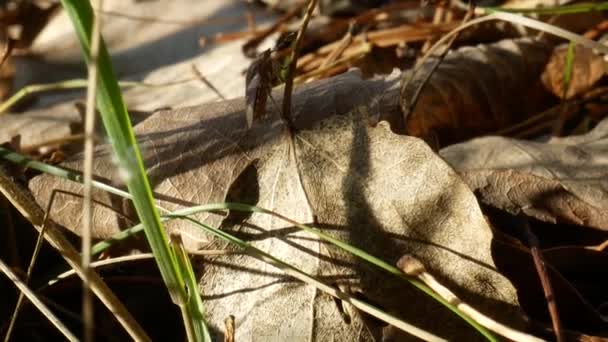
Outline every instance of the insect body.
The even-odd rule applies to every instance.
[[[247,129],[251,128],[254,120],[258,120],[264,117],[266,113],[266,107],[267,99],[270,94],[272,88],[273,68],[270,48],[260,54],[252,63],[247,70],[246,79],[246,111]]]
[[[247,70],[246,79],[246,111],[247,129],[251,128],[253,121],[262,119],[266,113],[266,107],[268,96],[274,101],[271,94],[272,85],[276,80],[281,80],[281,67],[277,61],[273,59],[273,53],[290,48],[296,36],[295,31],[281,36],[273,49],[266,50],[257,56],[257,57],[251,64]]]

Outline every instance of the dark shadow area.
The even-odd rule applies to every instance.
[[[153,260],[149,259],[130,262],[103,268],[100,275],[150,337],[154,340],[182,340],[186,339],[184,327],[179,307],[173,304],[170,297]],[[81,280],[77,277],[73,276],[38,291],[38,294],[60,320],[77,336],[82,336],[82,329],[83,325],[81,311],[82,289]],[[39,311],[26,301],[15,329],[13,340],[18,341],[60,341],[64,339],[57,329],[50,324],[47,319],[40,315]],[[95,317],[94,335],[96,341],[131,341],[131,339],[115,318],[99,300],[95,299],[94,303]]]
[[[549,249],[541,252],[543,256],[553,291],[554,297],[559,313],[561,322],[566,329],[604,336],[608,336],[608,322],[602,320],[596,307],[606,299],[605,291],[606,283],[603,278],[594,272],[585,276],[585,270],[589,268],[589,262],[597,267],[608,264],[608,259],[601,253],[582,249],[563,252],[555,249]],[[528,240],[522,236],[523,216],[515,216],[493,207],[485,206],[484,208],[496,229],[492,247],[492,254],[498,269],[513,283],[517,290],[520,303],[525,312],[533,319],[549,327],[551,322],[544,293],[530,251],[526,245]],[[601,293],[600,301],[590,302],[584,294]],[[568,263],[564,263],[564,257],[576,260],[568,269]],[[536,222],[530,221],[531,227],[534,227]],[[580,289],[574,284],[583,285]],[[590,283],[591,278],[596,279]],[[562,273],[563,268],[567,273]],[[508,238],[503,234],[508,234]]]

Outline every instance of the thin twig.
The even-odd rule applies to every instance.
[[[202,82],[210,89],[222,100],[226,100],[226,97],[208,80],[197,67],[195,64],[191,65],[193,72],[198,79]]]
[[[282,104],[281,118],[286,127],[287,137],[289,145],[288,157],[292,159],[296,169],[297,177],[307,203],[312,215],[313,222],[317,221],[310,198],[302,179],[303,179],[301,170],[296,153],[296,147],[294,135],[295,133],[295,127],[292,120],[291,113],[291,103],[296,65],[304,35],[309,21],[316,6],[318,0],[309,0],[308,6],[304,17],[301,24],[295,41],[292,46],[292,52],[290,58],[285,81],[285,86]]]
[[[585,247],[585,248],[593,250],[600,252],[602,252],[607,249],[608,249],[608,239],[600,244],[595,246]]]
[[[125,262],[131,262],[141,260],[153,260],[155,256],[151,253],[142,253],[138,254],[127,255],[108,259],[99,260],[95,261],[90,264],[91,268],[97,268],[110,265],[113,265]],[[62,280],[72,276],[76,274],[75,270],[71,269],[60,274],[49,280],[45,286],[51,286],[56,283]]]
[[[356,35],[348,48],[343,52],[343,56],[348,56],[353,54],[353,52],[361,48],[361,45],[368,44],[382,48],[396,46],[401,43],[420,42],[433,36],[447,33],[459,25],[455,22],[441,24],[436,26],[431,24],[405,25],[378,30]],[[321,47],[316,51],[305,54],[298,59],[298,70],[306,72],[316,69],[322,62],[321,56],[325,56],[331,53],[340,42],[334,42]]]
[[[329,65],[309,72],[298,76],[294,78],[294,83],[297,84],[314,79],[318,77],[330,75],[332,73],[336,74],[336,69],[346,69],[349,64],[365,56],[370,53],[373,47],[371,44],[363,44],[358,50],[351,54],[340,59],[335,61]]]
[[[182,20],[167,18],[147,16],[138,15],[115,11],[94,9],[95,13],[110,17],[142,22],[151,22],[157,24],[184,26],[195,26],[199,29],[209,25],[228,25],[230,24],[241,23],[244,18],[241,16],[234,15],[229,17],[219,17],[190,20]]]
[[[313,11],[317,4],[317,0],[309,0],[307,9],[296,38],[295,42],[294,42],[286,76],[283,100],[282,105],[282,116],[288,125],[289,129],[293,128],[291,113],[291,101],[293,89],[293,80],[296,69],[297,61],[304,35]]]
[[[404,273],[419,279],[432,289],[439,295],[451,304],[455,306],[484,327],[512,340],[522,342],[542,342],[543,340],[534,336],[521,332],[506,326],[486,316],[478,311],[468,304],[459,299],[454,293],[440,283],[427,271],[422,263],[412,255],[403,255],[396,264]]]
[[[571,112],[575,112],[580,111],[583,106],[588,103],[600,98],[608,93],[608,87],[598,87],[589,91],[579,98],[569,99],[558,105],[550,108],[542,112],[529,117],[522,121],[512,125],[491,133],[491,135],[498,135],[502,136],[507,135],[520,138],[530,137],[525,133],[530,133],[530,131],[538,131],[552,125],[555,118],[559,115],[559,111],[565,108],[566,109]]]
[[[445,21],[446,11],[446,5],[445,1],[441,1],[437,4],[436,4],[433,16],[432,22],[435,26],[436,25],[440,24]],[[432,37],[425,41],[425,42],[421,49],[420,48],[421,53],[426,53],[432,45],[433,37]]]
[[[155,256],[151,253],[142,253],[129,255],[94,261],[90,264],[92,268],[96,268],[127,262],[142,260],[153,260]],[[225,255],[239,255],[246,254],[242,251],[238,250],[225,250],[220,249],[216,250],[200,250],[187,253],[195,257],[203,257]],[[61,280],[76,274],[75,270],[72,269],[58,275],[48,282],[45,286],[50,286]]]
[[[562,342],[566,341],[555,299],[555,295],[552,288],[550,279],[541,253],[539,247],[539,243],[537,238],[533,233],[530,228],[528,221],[524,219],[523,226],[525,235],[530,247],[530,251],[541,283],[552,322],[554,333],[555,333],[557,342]]]
[[[353,36],[355,33],[355,22],[351,21],[348,29],[346,33],[321,64],[319,67],[321,69],[326,67],[334,63],[342,54],[346,49],[353,41]]]
[[[91,46],[89,50],[90,56],[88,63],[88,78],[86,104],[84,136],[83,187],[83,203],[81,245],[81,257],[84,274],[82,294],[82,311],[84,324],[83,331],[85,342],[92,342],[94,338],[94,319],[93,298],[90,289],[91,238],[92,212],[92,182],[95,135],[95,107],[98,78],[98,57],[100,49],[101,39],[101,27],[102,21],[100,15],[94,14],[92,19]],[[103,0],[95,0],[94,7],[103,10]]]

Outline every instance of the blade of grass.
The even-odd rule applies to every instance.
[[[58,177],[80,183],[83,183],[83,178],[81,174],[55,166],[31,159],[27,157],[1,146],[0,147],[0,157],[4,159],[27,168],[31,168],[36,170],[54,175]],[[92,183],[95,188],[132,200],[133,196],[127,192],[105,184],[101,182],[93,180]]]
[[[53,83],[43,84],[33,84],[25,86],[0,104],[0,116],[7,113],[7,111],[28,96],[34,94],[50,91],[80,89],[87,88],[87,79],[73,79],[71,80],[66,80]],[[196,78],[191,78],[187,79],[163,83],[149,83],[134,81],[119,81],[120,88],[141,87],[148,87],[152,88],[157,87],[163,87],[181,84],[196,80]]]
[[[484,11],[487,15],[496,12],[504,12],[526,14],[535,14],[558,15],[574,14],[608,10],[608,2],[598,2],[596,3],[586,3],[558,6],[535,8],[514,8],[492,7],[478,7],[478,9]]]
[[[145,171],[141,154],[134,135],[132,126],[112,68],[110,58],[103,40],[100,40],[98,63],[99,80],[97,98],[97,104],[107,133],[109,137],[126,185],[133,197],[133,203],[139,218],[144,225],[144,231],[164,281],[172,298],[175,303],[185,302],[190,303],[185,292],[185,284],[174,254],[170,248],[155,205],[151,189]],[[88,1],[71,0],[62,0],[61,2],[72,22],[80,42],[86,62],[90,64],[91,34],[93,15],[93,11]],[[197,314],[198,308],[188,305],[190,324],[199,325],[204,321],[194,318]],[[196,327],[194,331],[204,331],[207,327]],[[205,336],[195,336],[198,341],[205,340]],[[200,295],[196,292],[191,295]]]
[[[570,87],[574,64],[575,50],[576,45],[572,42],[569,42],[566,57],[566,61],[563,72],[562,93],[561,102],[562,108],[558,117],[553,124],[552,133],[553,136],[562,136],[565,123],[566,123],[568,114],[567,109],[565,105],[567,98],[568,92]]]
[[[187,253],[184,248],[181,234],[178,233],[171,235],[171,246],[175,254],[181,272],[186,282],[186,291],[188,295],[187,302],[178,304],[180,307],[184,316],[184,323],[188,324],[186,330],[189,341],[197,341],[196,336],[203,336],[208,341],[212,341],[209,332],[204,323],[204,305],[200,295],[196,295],[199,293],[197,281],[194,276],[194,272]],[[189,324],[191,320],[187,319],[189,314],[188,307],[194,307],[198,309],[192,319],[202,321],[202,324],[195,325]],[[202,331],[194,331],[194,329],[199,329],[201,328],[205,329]]]
[[[564,67],[563,78],[563,91],[562,98],[565,99],[567,94],[570,87],[571,80],[573,71],[573,67],[575,51],[575,45],[573,42],[569,42],[566,58],[566,63]]]

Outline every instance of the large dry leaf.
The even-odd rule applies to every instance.
[[[514,287],[494,269],[490,248],[492,233],[482,215],[473,194],[452,169],[419,139],[393,134],[385,122],[373,127],[362,105],[373,113],[383,107],[383,113],[399,114],[395,97],[387,96],[398,92],[398,77],[364,81],[354,72],[342,76],[304,86],[294,97],[295,124],[300,130],[295,139],[302,183],[298,178],[281,122],[275,115],[246,129],[244,99],[198,107],[156,113],[136,127],[151,183],[162,205],[169,208],[227,200],[254,203],[302,222],[311,223],[315,216],[319,226],[327,232],[393,263],[404,253],[411,253],[422,259],[432,271],[460,296],[489,315],[515,326],[522,326]],[[247,256],[221,256],[204,263],[201,285],[213,328],[220,329],[228,314],[236,317],[237,339],[256,337],[266,340],[328,340],[345,341],[378,339],[384,330],[382,325],[357,314],[347,305],[352,320],[347,324],[333,300],[310,287],[289,280],[274,268]],[[223,228],[251,241],[255,246],[329,282],[354,290],[384,309],[446,337],[462,341],[481,337],[450,312],[403,282],[355,262],[354,258],[275,218],[258,214],[221,216],[209,214],[197,216],[199,220]],[[80,229],[81,203],[78,198],[60,195],[50,216],[77,233]],[[42,175],[32,180],[30,186],[40,204],[46,204],[53,188],[80,193],[80,185]],[[120,230],[122,218],[98,204],[94,210],[94,232],[99,237],[106,237]],[[172,222],[166,229],[183,231],[188,249],[218,245],[184,222]],[[98,176],[118,181],[108,146],[97,148],[95,169]],[[95,194],[98,200],[119,210],[129,207],[127,202],[101,194]],[[77,156],[64,166],[80,168],[81,156]]]
[[[424,64],[400,95],[405,115],[405,129],[408,134],[439,141],[442,146],[492,132],[518,122],[546,107],[551,96],[541,83],[540,76],[552,51],[551,46],[539,40],[524,38],[520,39],[505,40],[492,44],[465,47],[449,53],[434,72],[418,96],[414,96],[433,66],[433,59]],[[413,100],[417,100],[413,108]]]
[[[546,143],[495,137],[479,138],[443,149],[440,153],[443,158],[458,171],[466,182],[486,203],[513,213],[520,211],[541,221],[571,223],[608,231],[608,185],[607,181],[608,159],[608,119],[604,119],[597,127],[587,134],[565,138],[555,138]]]

